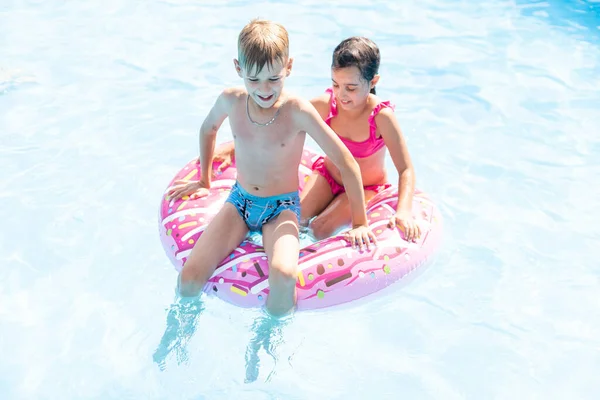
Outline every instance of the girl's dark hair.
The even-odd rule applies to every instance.
[[[375,43],[369,39],[364,37],[351,37],[342,41],[334,50],[332,58],[332,68],[336,69],[356,66],[359,70],[362,78],[368,82],[372,80],[378,72],[380,61],[380,53],[379,49]],[[376,94],[375,87],[373,87],[370,92]]]

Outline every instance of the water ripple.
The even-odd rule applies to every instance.
[[[391,398],[401,393],[408,398],[594,398],[598,392],[599,268],[600,150],[600,56],[597,1],[490,1],[483,3],[429,0],[419,2],[361,1],[226,1],[207,3],[189,0],[124,1],[110,0],[103,2],[9,2],[0,7],[0,212],[4,227],[0,240],[0,390],[6,398],[169,398],[175,393],[184,398]],[[444,244],[434,263],[408,284],[395,286],[381,296],[342,310],[304,313],[280,326],[254,311],[238,309],[208,297],[200,306],[184,307],[173,300],[176,277],[156,235],[156,206],[166,183],[183,162],[197,155],[197,131],[204,115],[224,86],[241,84],[232,65],[239,28],[258,15],[283,22],[289,31],[295,69],[285,85],[308,98],[320,94],[330,84],[330,54],[340,38],[366,34],[380,45],[382,57],[378,95],[393,101],[416,168],[418,186],[432,195],[445,217]],[[224,124],[219,142],[231,138],[230,129]]]

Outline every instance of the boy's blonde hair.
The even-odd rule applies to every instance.
[[[266,20],[254,19],[241,30],[238,39],[238,60],[241,66],[247,71],[252,71],[258,75],[265,65],[272,67],[275,62],[279,62],[284,65],[287,61],[289,54],[289,42],[287,30],[280,24]]]

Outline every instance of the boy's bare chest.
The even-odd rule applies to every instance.
[[[259,146],[262,148],[271,148],[284,147],[295,140],[297,133],[286,115],[280,115],[270,124],[266,126],[253,123],[244,115],[239,118],[231,121],[232,134],[239,142]]]

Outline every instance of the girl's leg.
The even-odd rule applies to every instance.
[[[323,211],[331,202],[334,198],[330,185],[324,177],[317,172],[313,172],[306,183],[300,195],[301,201],[301,219],[300,224],[306,226],[309,220]]]
[[[311,222],[310,226],[316,239],[321,240],[331,236],[342,227],[351,223],[351,212],[349,200],[346,192],[340,194]],[[376,192],[369,190],[364,190],[366,203],[375,196]]]

